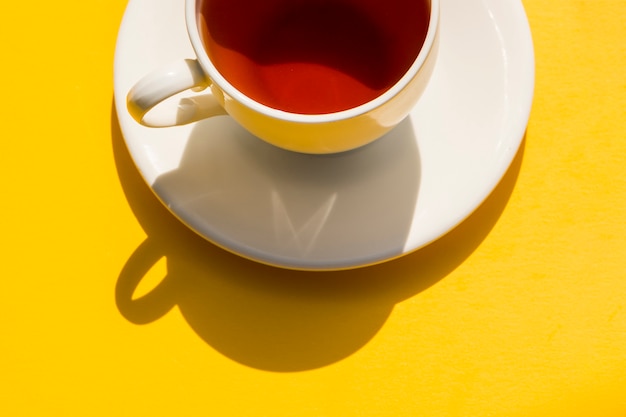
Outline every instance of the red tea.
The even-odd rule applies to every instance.
[[[376,98],[396,83],[408,69],[419,53],[427,32],[430,0],[205,0],[201,15],[205,47],[218,71],[235,87],[249,97],[270,107],[293,113],[320,114],[335,112],[355,107]]]

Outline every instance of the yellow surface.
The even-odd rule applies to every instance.
[[[3,3],[0,28],[2,47],[1,255],[0,322],[0,416],[400,416],[626,416],[626,6],[623,0],[524,0],[534,37],[537,63],[536,96],[524,146],[502,184],[478,212],[448,236],[424,250],[388,264],[352,272],[321,274],[288,272],[257,265],[212,247],[184,228],[163,209],[139,177],[126,152],[112,107],[112,63],[117,30],[127,1],[36,1]]]

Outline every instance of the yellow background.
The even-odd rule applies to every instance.
[[[626,416],[626,3],[622,0],[524,0],[536,47],[536,85],[534,105],[523,147],[501,185],[476,213],[448,236],[419,252],[390,263],[356,271],[322,274],[295,273],[257,265],[216,249],[184,228],[165,211],[144,185],[126,152],[113,109],[112,65],[117,32],[126,4],[124,0],[4,2],[0,19],[2,103],[1,108],[2,150],[0,154],[1,207],[0,352],[0,416],[427,416]]]

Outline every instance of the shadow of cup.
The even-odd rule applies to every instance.
[[[120,181],[130,206],[148,236],[129,258],[119,275],[115,291],[116,304],[121,314],[132,323],[147,324],[157,320],[176,306],[191,328],[211,347],[230,359],[247,366],[274,372],[295,372],[323,367],[350,356],[372,339],[384,324],[396,304],[421,292],[445,277],[457,267],[476,249],[498,220],[513,190],[522,161],[523,145],[505,176],[491,195],[470,217],[445,236],[418,251],[395,260],[366,268],[334,272],[303,272],[276,268],[253,262],[227,252],[208,242],[186,227],[161,204],[140,176],[127,152],[114,108],[111,121],[114,156]],[[162,258],[166,258],[167,272],[161,282],[145,295],[137,298],[134,293],[147,272]]]

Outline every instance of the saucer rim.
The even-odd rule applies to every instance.
[[[509,168],[522,143],[530,115],[534,91],[534,53],[529,25],[522,3],[518,0],[508,0],[503,7],[509,7],[517,25],[513,30],[516,34],[517,40],[525,49],[521,54],[525,56],[523,60],[527,66],[525,84],[528,89],[528,94],[516,102],[517,114],[512,119],[516,124],[507,128],[506,133],[512,137],[507,140],[507,152],[502,155],[498,164],[494,163],[490,177],[482,180],[482,187],[475,192],[473,201],[467,204],[465,209],[450,217],[428,233],[417,239],[410,233],[402,251],[394,255],[389,255],[375,259],[370,258],[366,259],[351,257],[336,265],[328,263],[321,263],[304,259],[299,264],[280,256],[265,256],[267,252],[260,250],[240,251],[242,245],[230,246],[202,233],[195,227],[182,219],[179,214],[170,208],[170,204],[163,200],[154,188],[154,181],[141,158],[141,150],[134,147],[129,138],[123,115],[118,118],[125,142],[129,150],[133,161],[150,189],[175,217],[197,234],[215,245],[244,258],[271,266],[296,270],[315,271],[332,271],[359,268],[378,264],[399,258],[425,247],[443,236],[460,224],[476,210],[493,191]],[[126,20],[128,8],[140,0],[130,0],[121,25],[115,55],[115,106],[118,114],[126,112],[124,91],[119,90],[118,76],[120,63],[118,59],[119,48],[123,48],[123,40],[121,36]],[[161,129],[178,129],[174,127]],[[163,3],[168,0],[158,0]]]

